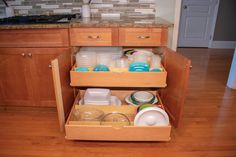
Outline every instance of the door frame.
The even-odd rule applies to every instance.
[[[211,30],[210,34],[211,32],[211,36],[208,46],[208,48],[211,48],[212,46],[214,35],[215,29],[217,18],[218,12],[220,1],[221,0],[215,0],[217,1],[214,9],[213,18],[212,26]]]
[[[175,16],[174,29],[173,38],[172,49],[176,49],[178,47],[178,43],[180,28],[181,13],[183,8],[182,6],[183,4],[183,0],[176,0],[175,12]],[[212,46],[214,35],[215,28],[217,19],[218,12],[220,1],[221,0],[216,0],[216,4],[214,10],[213,17],[212,26],[210,31],[211,37],[208,44],[208,48],[211,48]]]
[[[172,50],[176,51],[176,50],[178,46],[178,39],[179,33],[180,27],[179,29],[180,25],[181,12],[182,10],[181,11],[182,5],[182,0],[176,0],[175,7],[174,23],[173,34],[173,39],[171,47]]]

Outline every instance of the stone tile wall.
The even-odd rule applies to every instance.
[[[138,17],[150,17],[155,16],[155,0],[92,0],[91,9],[91,13],[92,17],[117,17],[121,16]],[[14,7],[14,11],[16,15],[30,15],[51,14],[60,14],[75,13],[79,13],[81,9],[83,2],[82,0],[7,0],[8,4]],[[1,0],[0,3],[0,8],[4,9],[4,4]]]

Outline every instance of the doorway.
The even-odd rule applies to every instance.
[[[178,47],[209,47],[209,46],[212,41],[217,15],[219,0],[183,0],[182,3],[181,10],[180,27],[179,32]]]

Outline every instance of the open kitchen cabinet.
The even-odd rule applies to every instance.
[[[167,73],[167,77],[165,82],[159,80],[161,76],[161,74],[146,73],[142,72],[140,74],[127,72],[121,73],[108,72],[103,76],[103,73],[93,73],[93,72],[85,74],[79,73],[75,74],[71,71],[73,64],[73,54],[63,54],[52,61],[52,67],[55,91],[60,127],[63,132],[65,130],[66,138],[72,140],[97,140],[120,141],[166,141],[170,140],[171,126],[178,127],[181,122],[182,114],[189,76],[190,66],[190,60],[183,56],[165,47],[158,47],[157,52],[161,54],[163,58],[163,65]],[[161,104],[167,112],[171,121],[171,125],[162,127],[154,126],[133,126],[131,121],[131,126],[114,127],[111,125],[101,125],[97,122],[87,123],[76,122],[74,119],[74,114],[75,110],[81,107],[78,102],[83,94],[85,87],[103,87],[112,88],[112,93],[122,99],[124,99],[124,96],[133,91],[142,88],[151,90],[159,97]],[[102,110],[106,112],[110,112],[115,111],[135,115],[136,109],[134,106],[123,105],[121,106],[113,106],[103,107]],[[137,78],[138,74],[142,79]],[[104,77],[103,80],[99,77]],[[121,79],[125,77],[126,79]]]

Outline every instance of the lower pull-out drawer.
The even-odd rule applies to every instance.
[[[72,110],[71,114],[65,126],[66,138],[66,139],[75,140],[94,140],[115,141],[169,141],[170,139],[171,126],[139,126],[133,126],[133,123],[129,126],[120,126],[104,125],[100,125],[100,122],[90,122],[84,123],[79,121],[75,121],[70,118],[74,117],[72,115],[75,111],[76,106],[74,106]],[[114,108],[114,112],[117,112],[117,109]],[[123,106],[119,108],[122,109],[123,107],[127,107],[127,106]],[[130,107],[132,108],[132,106],[128,106]]]
[[[79,99],[77,99],[73,107],[65,125],[66,139],[75,140],[94,140],[117,141],[169,141],[170,139],[171,125],[165,126],[134,126],[134,118],[137,112],[137,107],[132,105],[127,105],[122,99],[122,105],[120,106],[106,105],[108,106],[92,105],[78,105]],[[129,125],[125,125],[124,122],[119,122],[115,121],[109,122],[104,122],[102,118],[98,120],[85,121],[78,118],[82,113],[78,111],[84,110],[87,111],[92,109],[99,110],[104,112],[104,116],[111,113],[119,113],[127,116],[129,120]],[[112,91],[112,94],[115,95],[121,99],[124,95],[128,95],[126,91]],[[161,99],[158,104],[162,106]],[[131,91],[127,92],[130,93]]]

